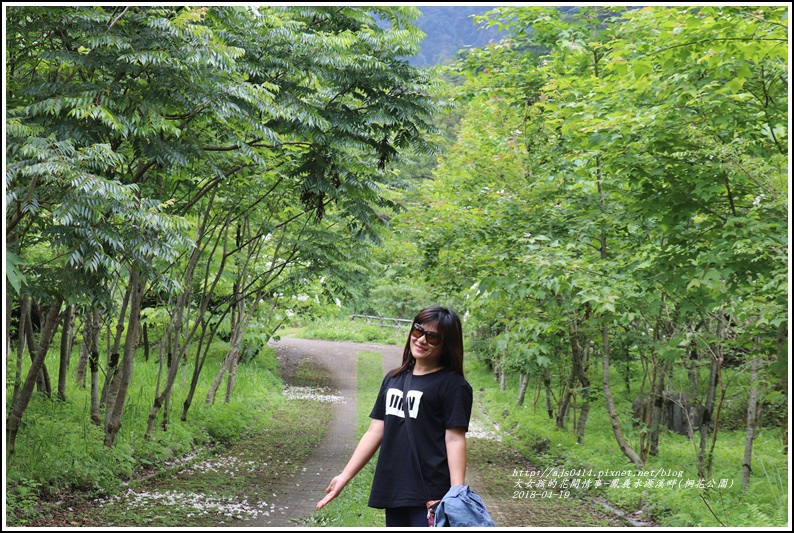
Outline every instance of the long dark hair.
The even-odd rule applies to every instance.
[[[443,338],[443,350],[440,361],[441,366],[463,376],[463,361],[464,353],[461,321],[455,312],[450,309],[438,306],[431,306],[420,311],[414,319],[414,323],[423,324],[436,324],[437,331]],[[411,336],[410,331],[404,350],[401,366],[392,373],[393,378],[407,369],[413,367],[415,360],[411,351]]]

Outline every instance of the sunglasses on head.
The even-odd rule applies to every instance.
[[[411,334],[413,338],[418,339],[424,335],[427,343],[432,346],[437,346],[443,341],[443,337],[439,333],[430,331],[426,331],[420,324],[414,323],[411,330]]]

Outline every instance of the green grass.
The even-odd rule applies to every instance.
[[[377,457],[377,453],[373,458],[345,488],[341,494],[324,508],[314,513],[307,525],[345,528],[358,527],[383,527],[385,520],[384,510],[367,507]],[[379,391],[383,376],[382,357],[380,353],[364,351],[358,355],[357,415],[358,419],[356,435],[359,440],[369,426],[370,421],[369,414]]]
[[[256,416],[244,432],[216,446],[203,446],[171,468],[159,463],[157,474],[151,479],[132,479],[127,483],[116,482],[116,490],[105,489],[94,499],[79,501],[69,498],[68,506],[61,505],[47,510],[47,515],[37,519],[29,515],[32,526],[146,527],[215,527],[226,524],[231,525],[254,515],[260,503],[271,501],[272,492],[280,492],[283,484],[291,485],[300,474],[303,461],[316,449],[332,419],[333,409],[329,403],[305,399],[288,399],[280,390],[267,396],[266,416]],[[290,385],[312,387],[322,384],[328,379],[323,370],[309,361],[302,361],[290,379]],[[225,416],[241,416],[230,408]]]
[[[407,327],[396,328],[369,324],[362,320],[330,319],[321,319],[308,324],[299,335],[304,338],[334,341],[347,341],[351,342],[401,345],[406,342],[408,331]]]
[[[715,448],[713,482],[713,488],[697,488],[697,459],[693,445],[686,437],[666,431],[660,437],[659,454],[648,458],[645,471],[662,471],[676,474],[662,477],[665,481],[676,480],[675,486],[656,487],[634,486],[639,477],[633,477],[629,488],[623,487],[627,477],[621,478],[621,486],[617,488],[602,487],[587,494],[607,499],[612,505],[631,511],[643,509],[643,520],[652,520],[659,525],[672,527],[715,526],[745,527],[758,525],[783,526],[787,523],[788,487],[783,480],[787,479],[787,457],[782,451],[781,429],[763,429],[754,442],[753,475],[747,491],[741,490],[741,467],[744,448],[744,431],[720,430]],[[592,403],[586,429],[584,445],[578,445],[569,422],[567,430],[556,430],[555,421],[548,418],[542,396],[535,410],[532,382],[523,406],[516,405],[517,387],[516,379],[509,379],[505,392],[500,392],[490,369],[469,357],[467,376],[474,389],[485,388],[484,401],[487,412],[506,431],[516,436],[522,452],[539,467],[558,467],[568,469],[592,469],[594,475],[601,471],[635,471],[633,464],[619,451],[601,395]],[[629,442],[636,445],[639,434],[630,429],[628,412],[621,411],[622,428]],[[631,403],[627,394],[618,391],[615,398],[619,409]],[[539,454],[532,445],[549,438],[549,447]],[[727,487],[719,488],[720,480],[725,480]]]
[[[281,394],[282,382],[278,376],[274,350],[266,347],[252,362],[239,366],[235,388],[228,404],[224,402],[225,382],[219,390],[214,405],[205,405],[205,396],[220,364],[218,356],[207,362],[185,423],[179,420],[193,366],[192,361],[186,362],[174,386],[167,430],[161,428],[163,409],[159,414],[154,432],[149,439],[145,435],[158,377],[158,365],[155,357],[145,362],[140,354],[136,358],[133,378],[122,418],[122,425],[113,447],[103,446],[103,429],[90,422],[90,388],[78,388],[70,370],[65,402],[49,398],[37,392],[24,415],[16,446],[15,455],[6,462],[8,525],[23,525],[47,513],[47,501],[60,499],[64,493],[82,493],[85,499],[117,493],[121,484],[152,468],[163,469],[164,463],[204,449],[209,445],[225,444],[241,437],[249,429],[273,417],[272,398]],[[7,376],[7,398],[11,396],[11,381]]]

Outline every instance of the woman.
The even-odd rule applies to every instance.
[[[464,485],[467,459],[466,437],[472,406],[472,389],[463,376],[463,343],[461,322],[454,312],[443,307],[433,306],[420,311],[415,318],[405,347],[401,366],[384,377],[379,394],[371,413],[371,423],[342,473],[332,479],[326,491],[328,495],[317,504],[318,510],[339,495],[345,486],[369,461],[380,447],[368,506],[386,509],[386,527],[427,527],[427,501],[441,500],[451,486]],[[421,466],[420,476],[407,431],[403,401],[405,377],[411,372],[410,390],[407,395],[410,423]]]

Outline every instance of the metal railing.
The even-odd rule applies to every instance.
[[[365,319],[370,324],[375,324],[379,326],[399,328],[408,325],[412,324],[413,321],[409,319],[393,318],[375,316],[354,314],[351,316],[351,320],[360,319]]]

